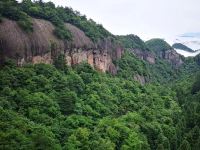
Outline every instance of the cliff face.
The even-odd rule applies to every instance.
[[[72,41],[64,41],[59,39],[53,34],[54,26],[49,22],[44,20],[38,19],[33,19],[33,29],[34,29],[32,33],[26,33],[19,27],[15,21],[4,19],[2,23],[0,23],[0,48],[1,52],[0,54],[1,60],[7,58],[11,58],[15,60],[18,65],[22,65],[26,63],[45,63],[49,64],[53,63],[53,59],[60,54],[64,54],[66,58],[66,62],[68,65],[72,65],[80,63],[84,61],[88,62],[92,66],[97,69],[103,72],[108,71],[114,74],[116,73],[116,68],[112,62],[116,59],[121,58],[123,51],[122,47],[108,38],[94,43],[85,35],[83,31],[74,26],[70,24],[65,24],[72,34]]]
[[[183,63],[183,61],[181,57],[175,50],[171,49],[165,51],[161,51],[157,53],[156,54],[150,51],[146,51],[138,49],[131,49],[128,51],[131,51],[133,53],[139,58],[146,61],[151,64],[155,64],[156,62],[156,58],[158,58],[166,60],[170,63],[175,67],[178,67],[182,65]]]
[[[183,63],[183,61],[180,55],[173,49],[170,49],[164,52],[161,52],[160,54],[160,58],[162,58],[168,60],[174,67],[178,67],[182,65]]]
[[[148,51],[144,51],[140,49],[131,49],[129,50],[137,56],[137,57],[150,63],[151,64],[155,64],[155,60],[156,62],[155,57],[155,56],[152,52]]]
[[[137,75],[134,75],[134,80],[137,81],[142,85],[145,85],[148,81],[149,83],[149,77],[140,75],[139,74],[135,74]]]

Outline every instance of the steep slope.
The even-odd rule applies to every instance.
[[[174,67],[178,67],[182,65],[183,64],[183,60],[181,59],[183,59],[169,44],[165,41],[161,39],[152,39],[150,40],[145,42],[148,48],[155,53],[156,56],[161,59],[164,59],[171,63]]]
[[[118,39],[124,47],[126,49],[129,51],[130,51],[136,55],[137,57],[150,63],[150,64],[154,64],[155,62],[155,57],[153,53],[149,50],[144,42],[145,41],[143,41],[136,35],[131,34],[129,35],[123,36],[119,36],[117,37]]]
[[[72,35],[72,40],[68,41],[59,39],[53,34],[55,28],[50,22],[40,19],[36,19],[32,18],[33,26],[33,32],[29,33],[24,32],[18,25],[15,21],[4,19],[0,25],[0,49],[3,50],[1,54],[1,59],[10,58],[15,59],[18,65],[22,65],[29,62],[36,63],[53,63],[54,58],[61,54],[64,54],[69,65],[73,65],[81,62],[86,61],[93,66],[99,70],[104,72],[107,71],[114,73],[117,72],[112,62],[114,60],[120,58],[123,51],[122,47],[111,39],[108,38],[103,40],[99,40],[98,42],[94,43],[85,35],[83,31],[74,26],[70,24],[64,24],[70,31]]]
[[[200,55],[194,58],[184,58],[184,64],[179,63],[182,59],[165,41],[158,39],[151,40],[145,44],[139,37],[132,35],[117,37],[113,36],[101,26],[68,8],[56,8],[52,2],[44,3],[40,0],[34,3],[29,0],[24,0],[22,4],[15,4],[15,0],[0,0],[0,8],[4,7],[4,11],[0,10],[0,14],[10,19],[3,18],[0,27],[0,60],[3,65],[0,70],[0,149],[56,150],[153,150],[199,150],[200,144],[200,76],[194,79],[196,72],[200,70]],[[107,72],[114,74],[118,71],[116,76],[100,72]],[[7,59],[13,58],[16,63]],[[124,52],[121,44],[126,48]],[[117,38],[122,42],[119,44]]]
[[[122,58],[117,61],[118,71],[118,76],[128,79],[134,79],[138,81],[142,84],[148,83],[151,82],[166,83],[178,78],[179,76],[179,72],[181,69],[183,62],[183,58],[172,49],[173,50],[169,50],[167,49],[172,48],[164,41],[153,42],[157,40],[153,40],[152,45],[154,46],[150,47],[137,36],[133,35],[128,35],[126,36],[118,36],[119,39],[122,44],[125,48],[125,53],[122,57]],[[164,55],[162,58],[159,53],[161,53],[162,51]],[[155,53],[155,47],[157,47],[157,53]],[[162,47],[165,47],[164,48],[163,52],[161,46]],[[170,51],[173,54],[169,54]],[[152,50],[149,48],[153,48]],[[155,46],[154,48],[152,47]],[[170,55],[170,60],[169,58]]]
[[[166,51],[173,48],[165,41],[163,39],[155,38],[156,39],[151,39],[145,42],[148,48],[154,52],[158,54],[163,51]]]
[[[115,74],[117,70],[112,61],[120,58],[123,52],[122,46],[115,40],[115,36],[109,32],[101,25],[90,19],[89,20],[78,12],[68,7],[56,7],[52,2],[34,1],[27,0],[20,3],[14,0],[9,0],[7,1],[0,1],[1,8],[0,13],[1,18],[0,29],[0,45],[1,53],[0,51],[1,63],[8,58],[14,59],[19,66],[28,63],[53,63],[55,59],[59,57],[59,55],[64,55],[68,65],[73,65],[85,61],[98,70],[104,72],[108,71]]]
[[[144,41],[141,40],[140,37],[139,37],[136,35],[131,34],[129,35],[121,36],[117,36],[117,37],[124,47],[124,48],[128,49],[133,48],[131,49],[136,49],[147,50],[148,52],[148,49],[144,42]]]

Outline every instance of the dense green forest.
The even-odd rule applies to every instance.
[[[0,21],[5,17],[14,20],[28,33],[33,31],[31,17],[39,18],[48,20],[55,25],[55,33],[59,38],[70,40],[71,34],[64,24],[65,22],[73,24],[82,30],[95,42],[108,36],[118,39],[126,49],[121,59],[115,61],[114,63],[118,68],[118,72],[115,76],[108,73],[102,73],[95,70],[87,63],[83,63],[70,67],[65,64],[66,60],[61,56],[54,60],[53,65],[41,64],[27,64],[21,67],[16,66],[12,60],[7,59],[0,68],[0,150],[80,150],[192,150],[200,150],[200,54],[194,58],[184,59],[184,64],[179,68],[175,68],[165,60],[157,59],[155,64],[151,64],[138,58],[132,53],[127,50],[130,48],[136,48],[142,50],[157,52],[171,49],[171,46],[161,39],[155,39],[145,42],[135,35],[119,36],[115,37],[100,25],[82,15],[78,12],[66,7],[57,7],[51,2],[45,3],[41,1],[32,2],[31,0],[23,0],[22,3],[18,3],[14,0],[0,0]],[[148,81],[144,86],[138,82],[134,80],[134,75],[139,75],[145,77]]]
[[[175,150],[192,149],[197,150],[200,146],[200,132],[199,128],[200,124],[200,105],[199,101],[200,97],[200,80],[199,75],[187,78],[174,84],[171,89],[169,85],[149,84],[142,86],[133,80],[101,73],[94,70],[87,64],[84,63],[73,67],[63,66],[60,61],[57,61],[56,68],[51,65],[40,64],[36,65],[27,65],[23,67],[17,67],[10,61],[8,60],[0,72],[0,115],[1,119],[0,126],[1,130],[0,135],[0,149],[98,149],[133,149],[137,150],[156,149],[171,149]]]

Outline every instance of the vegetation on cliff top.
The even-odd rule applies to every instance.
[[[24,0],[20,3],[19,3],[15,0],[0,0],[0,16],[6,17],[13,20],[17,21],[20,26],[26,31],[30,31],[31,32],[33,30],[32,25],[31,17],[39,18],[47,20],[54,24],[56,28],[55,29],[55,34],[61,39],[65,39],[70,40],[71,38],[71,34],[64,24],[65,23],[69,23],[76,26],[86,33],[85,34],[95,42],[99,40],[113,35],[105,29],[104,29],[102,25],[98,24],[91,19],[88,20],[85,15],[82,15],[78,12],[73,10],[73,9],[66,7],[57,7],[51,2],[44,3],[42,0],[33,2],[30,0]]]
[[[200,74],[193,74],[200,70],[200,55],[192,59],[190,58],[185,60],[185,64],[177,70],[164,61],[157,60],[155,64],[150,64],[134,56],[131,52],[125,51],[123,58],[114,62],[118,67],[118,72],[117,76],[100,73],[95,70],[88,64],[83,63],[76,66],[70,67],[66,66],[65,59],[62,55],[56,58],[53,65],[38,64],[36,65],[26,65],[22,67],[16,67],[13,62],[7,60],[0,70],[0,149],[24,149],[73,150],[77,149],[86,150],[130,150],[198,150],[200,146]],[[0,0],[0,16],[7,17],[17,21],[27,31],[31,32],[32,29],[30,16],[45,19],[51,21],[56,27],[58,36],[63,39],[70,38],[65,35],[67,30],[64,26],[64,22],[68,22],[80,28],[94,41],[112,35],[101,26],[83,16],[69,8],[56,7],[53,3],[44,3],[40,1],[34,3],[29,0],[25,0],[19,4],[14,0]],[[144,50],[149,49],[155,52],[164,51],[172,48],[166,42],[160,39],[154,39],[146,42],[147,46],[136,36],[130,35],[125,37],[123,36],[118,38],[124,43],[126,48],[138,48]],[[146,76],[154,83],[149,83],[143,86],[133,80],[135,74]]]
[[[162,39],[155,38],[157,39],[152,39],[145,42],[145,43],[149,49],[156,53],[168,50],[173,49],[167,42]]]
[[[129,34],[131,35],[121,36],[117,36],[117,37],[121,43],[124,47],[124,48],[131,49],[137,49],[144,50],[148,50],[147,46],[145,45],[144,41],[142,41],[137,35]]]

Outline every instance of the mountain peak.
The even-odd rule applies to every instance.
[[[151,39],[145,42],[148,48],[153,51],[155,52],[164,51],[171,49],[173,49],[164,39],[156,38],[152,39]]]

